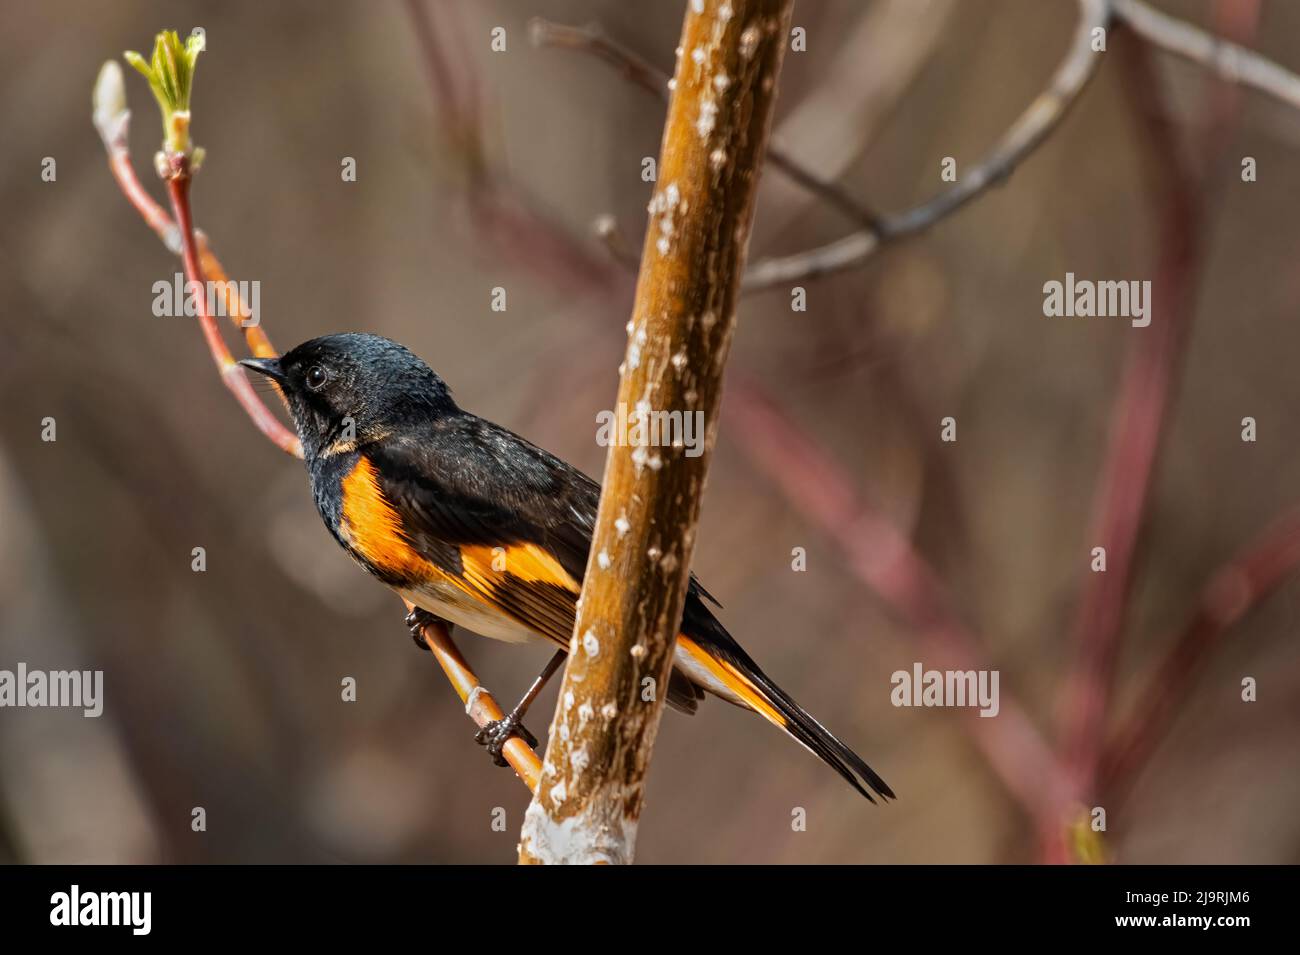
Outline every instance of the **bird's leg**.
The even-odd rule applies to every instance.
[[[418,649],[428,652],[430,649],[423,636],[424,627],[437,623],[442,623],[450,629],[450,624],[428,611],[418,607],[414,607],[406,615],[404,620],[408,627],[412,638]]]
[[[501,753],[510,736],[518,736],[531,748],[538,746],[538,739],[522,725],[522,718],[549,679],[563,663],[567,652],[562,649],[556,652],[511,712],[502,719],[490,722],[479,730],[474,740],[487,748],[497,766],[507,766],[508,762]]]

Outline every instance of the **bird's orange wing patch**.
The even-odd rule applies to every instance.
[[[479,545],[461,547],[462,580],[485,600],[560,646],[567,648],[572,634],[580,586],[553,555],[537,544],[518,542],[494,547]]]
[[[579,584],[545,548],[534,543],[518,542],[496,546],[480,545],[460,546],[461,571],[441,568],[416,550],[403,530],[401,516],[382,492],[373,463],[362,455],[342,483],[343,503],[339,534],[354,552],[391,581],[418,583],[440,580],[451,585],[488,611],[501,614],[566,648],[571,637]]]
[[[523,582],[550,584],[576,594],[580,592],[580,586],[553,555],[537,544],[531,543],[514,543],[495,547],[483,546],[469,546],[461,548],[461,558],[468,574],[472,565],[475,571],[489,578],[493,575],[508,574]]]

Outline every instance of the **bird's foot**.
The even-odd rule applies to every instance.
[[[422,630],[429,625],[441,622],[445,623],[442,619],[422,608],[415,607],[404,618],[412,638],[418,649],[428,652],[430,649],[424,638]]]
[[[531,748],[538,746],[538,739],[522,725],[521,718],[513,713],[501,719],[489,722],[486,726],[482,727],[475,736],[475,741],[486,748],[496,765],[505,767],[509,765],[503,754],[504,745],[511,737],[518,736]]]

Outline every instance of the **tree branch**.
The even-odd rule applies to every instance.
[[[1104,739],[1104,724],[1136,558],[1136,551],[1165,425],[1173,401],[1195,310],[1198,270],[1203,257],[1206,217],[1205,178],[1182,154],[1145,44],[1130,44],[1122,50],[1130,75],[1126,84],[1144,145],[1147,171],[1159,221],[1159,249],[1151,292],[1152,312],[1150,327],[1134,332],[1112,413],[1110,436],[1097,489],[1087,547],[1105,547],[1106,570],[1087,573],[1074,632],[1075,654],[1063,697],[1063,751],[1073,787],[1082,799],[1095,798],[1097,768]],[[1227,140],[1227,129],[1236,113],[1236,98],[1209,97],[1209,126],[1216,134],[1206,137],[1202,150],[1213,158]]]
[[[886,242],[921,233],[1008,177],[1057,125],[1097,68],[1097,59],[1090,46],[1092,32],[1116,17],[1152,44],[1216,71],[1223,79],[1247,86],[1290,105],[1300,107],[1300,77],[1249,49],[1157,11],[1140,0],[1080,0],[1080,20],[1070,50],[1044,92],[1028,108],[981,163],[966,173],[955,187],[931,200],[899,214],[877,214],[847,194],[841,187],[817,176],[774,147],[769,150],[770,161],[803,187],[862,224],[864,229],[816,249],[753,263],[744,279],[744,291],[758,291],[822,276],[861,265]],[[611,64],[637,85],[663,100],[667,98],[667,77],[645,59],[605,35],[598,26],[572,27],[536,18],[529,24],[534,45],[579,49]]]
[[[848,569],[912,631],[924,656],[938,668],[966,671],[990,669],[977,635],[961,620],[936,572],[893,525],[855,492],[842,470],[753,384],[743,379],[733,382],[727,409],[730,432],[748,453],[752,461],[783,492],[787,500],[818,525],[841,549]],[[962,711],[962,725],[1005,788],[1039,825],[1055,824],[1067,807],[1067,790],[1050,747],[1017,700],[1003,686],[998,719],[981,719],[971,711]]]
[[[644,792],[644,781],[662,709],[685,598],[703,487],[715,439],[722,375],[735,325],[735,309],[762,159],[770,129],[776,85],[787,39],[792,0],[716,0],[688,6],[659,164],[659,187],[653,199],[618,397],[619,404],[643,415],[661,409],[697,417],[705,423],[704,454],[691,458],[684,447],[610,447],[570,655],[551,728],[541,782],[525,816],[520,848],[521,863],[631,862]]]
[[[1212,70],[1223,80],[1254,89],[1293,107],[1300,108],[1300,77],[1250,49],[1214,35],[1193,25],[1162,13],[1141,0],[1111,0],[1114,16],[1148,42],[1161,49]]]
[[[592,222],[592,231],[600,240],[613,260],[631,273],[636,273],[639,268],[639,256],[632,248],[619,227],[616,218],[611,214],[602,214]]]
[[[192,220],[189,195],[191,177],[187,164],[182,164],[176,174],[167,180],[167,186],[182,245],[182,256],[187,279],[193,291],[193,297],[201,329],[224,385],[229,389],[257,429],[280,449],[297,458],[304,457],[299,437],[278,420],[253,389],[244,368],[237,363],[225,343],[215,320],[207,311],[207,288]]]
[[[1119,788],[1131,786],[1139,769],[1144,766],[1171,724],[1179,705],[1186,700],[1188,687],[1202,664],[1230,628],[1246,618],[1261,602],[1294,577],[1300,565],[1300,510],[1294,510],[1273,522],[1244,550],[1211,576],[1201,595],[1196,610],[1183,630],[1176,636],[1166,657],[1152,672],[1138,696],[1139,705],[1107,746],[1098,771],[1099,790],[1117,796]]]
[[[114,61],[103,66],[95,85],[93,122],[100,134],[114,178],[128,200],[172,253],[182,255],[188,282],[198,283],[195,298],[200,325],[221,379],[259,430],[280,449],[300,459],[303,455],[298,437],[277,420],[253,389],[224,342],[214,320],[206,311],[205,272],[215,281],[224,282],[227,313],[237,327],[241,327],[252,352],[262,358],[276,353],[259,325],[242,326],[240,318],[243,311],[223,268],[204,240],[197,238],[191,219],[188,192],[190,173],[188,159],[183,163],[184,173],[167,180],[176,222],[154,201],[138,180],[132,164],[128,144],[129,115],[121,69]]]
[[[529,23],[530,38],[534,46],[571,49],[587,53],[618,69],[630,81],[666,104],[669,100],[669,77],[634,51],[612,39],[596,24],[580,27],[555,23],[536,16]],[[823,200],[831,207],[869,229],[878,228],[879,220],[875,213],[850,195],[839,185],[821,177],[795,160],[774,143],[769,146],[766,157],[769,163],[811,194]]]
[[[967,170],[952,188],[931,200],[899,214],[883,214],[875,228],[867,228],[823,246],[793,255],[773,258],[753,263],[745,276],[744,291],[751,292],[807,280],[861,265],[885,242],[920,233],[1006,179],[1045,138],[1056,127],[1097,69],[1100,55],[1092,50],[1093,31],[1109,24],[1108,0],[1079,0],[1080,16],[1069,50],[1044,90],[1011,126],[983,161]]]
[[[425,642],[465,706],[466,713],[480,729],[502,718],[505,714],[490,692],[481,683],[452,640],[445,624],[437,622],[423,626],[421,632]],[[501,753],[530,791],[536,791],[541,769],[541,760],[524,740],[512,735],[505,744]],[[408,611],[414,606],[405,601]]]

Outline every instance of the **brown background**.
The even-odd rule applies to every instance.
[[[450,688],[404,633],[399,603],[333,547],[312,506],[302,469],[259,438],[218,383],[193,321],[152,316],[152,284],[178,268],[114,187],[89,118],[91,85],[102,60],[148,46],[158,28],[205,26],[209,43],[196,74],[194,137],[209,153],[194,188],[195,215],[234,278],[261,281],[263,324],[280,347],[330,331],[365,330],[401,339],[445,375],[460,401],[599,475],[594,414],[613,400],[632,285],[589,234],[590,220],[608,211],[639,247],[649,186],[640,179],[640,157],[656,154],[663,107],[599,62],[527,44],[528,18],[594,21],[667,70],[683,5],[543,1],[430,5],[456,77],[476,84],[488,163],[508,198],[554,227],[524,231],[467,204],[464,143],[435,106],[405,9],[397,3],[7,3],[0,32],[0,667],[102,667],[108,696],[102,720],[51,710],[0,710],[0,859],[15,861],[511,861],[526,799],[521,785],[482,754]],[[892,247],[859,270],[809,285],[809,311],[792,314],[784,291],[748,297],[741,311],[732,367],[761,382],[933,559],[1012,689],[1051,737],[1087,553],[1087,521],[1122,356],[1135,330],[1118,320],[1044,319],[1041,285],[1053,277],[1152,278],[1155,237],[1122,73],[1107,62],[1060,129],[1008,182],[920,239]],[[946,711],[892,708],[888,675],[919,659],[909,635],[843,566],[835,544],[806,522],[728,435],[725,404],[695,562],[732,632],[797,699],[859,750],[900,794],[896,805],[873,809],[803,751],[751,716],[713,701],[694,718],[664,717],[637,848],[642,862],[973,862],[1033,860],[1034,832]],[[1118,704],[1124,710],[1212,569],[1299,496],[1297,347],[1300,115],[1249,94],[1217,184],[1194,332],[1147,520],[1120,666]],[[892,211],[935,194],[941,157],[974,163],[1043,85],[1071,37],[1076,11],[1065,1],[933,2],[936,41],[911,81],[880,110],[862,104],[903,39],[855,33],[886,4],[808,1],[795,8],[809,51],[786,57],[775,138],[815,169],[849,143],[842,180],[855,196]],[[1114,859],[1137,862],[1296,862],[1300,857],[1296,590],[1287,586],[1235,631],[1210,662],[1106,838]],[[768,172],[761,193],[751,256],[788,252],[841,235],[849,226]],[[460,635],[461,645],[503,702],[521,691],[545,657]],[[1282,63],[1300,65],[1300,5],[1267,2],[1256,46]],[[128,74],[133,148],[142,180],[161,197],[148,160],[159,141],[156,111],[140,76]],[[1194,133],[1205,79],[1198,68],[1157,57],[1178,124]],[[1257,157],[1260,181],[1243,185],[1234,172],[1240,155]],[[1178,2],[1163,8],[1204,23],[1206,3]],[[1260,680],[1260,702],[1238,702],[1242,676]],[[936,441],[944,415],[960,422],[955,446]],[[1242,416],[1259,419],[1258,444],[1239,441]],[[493,25],[508,29],[508,53],[488,51]],[[358,182],[340,182],[341,157],[357,158]],[[554,701],[546,695],[529,724],[544,730]],[[790,572],[793,546],[808,548],[808,572]],[[57,443],[39,441],[42,417],[58,419]],[[358,679],[358,702],[340,702],[342,677]],[[489,310],[492,287],[508,289],[508,312]],[[207,548],[208,572],[190,572],[193,546]],[[208,832],[190,831],[193,806],[207,809]],[[808,832],[790,831],[794,806],[808,810]],[[44,156],[57,158],[57,182],[40,181]],[[493,807],[505,808],[506,832],[491,831]]]

